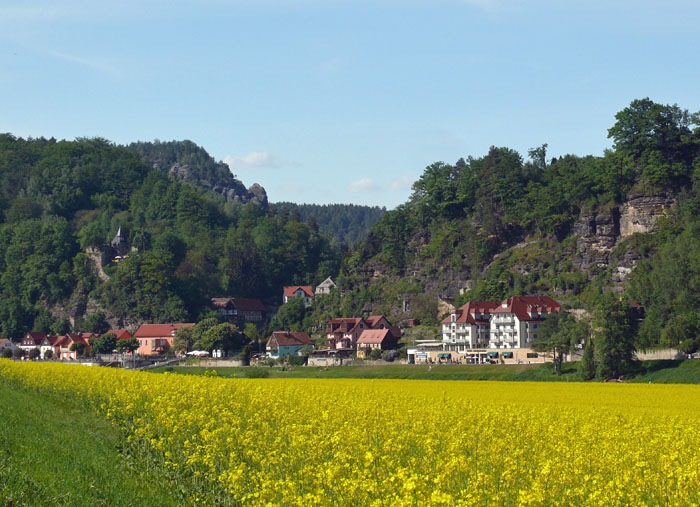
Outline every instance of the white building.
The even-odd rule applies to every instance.
[[[336,288],[336,285],[330,277],[328,277],[315,288],[315,295],[329,294],[332,288]]]
[[[481,348],[495,349],[510,348],[531,348],[533,342],[538,336],[538,329],[544,319],[550,314],[561,310],[561,306],[552,297],[526,296],[524,297],[513,297],[501,302],[488,301],[482,302],[469,302],[443,320],[443,342],[448,350],[464,352],[468,349]]]

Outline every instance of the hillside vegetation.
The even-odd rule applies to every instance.
[[[133,151],[101,139],[80,139],[73,141],[16,138],[8,133],[0,137],[0,335],[18,338],[26,331],[65,332],[70,318],[81,317],[88,311],[103,310],[114,326],[142,322],[191,321],[206,309],[210,297],[221,295],[249,296],[278,299],[283,284],[315,283],[338,271],[340,251],[313,228],[287,215],[279,216],[252,202],[244,205],[212,195],[211,191],[167,175]],[[124,261],[104,267],[108,280],[98,276],[91,249],[107,245],[120,226],[138,252],[132,252]]]
[[[330,204],[326,205],[308,204],[299,204],[288,202],[279,202],[271,205],[271,209],[279,213],[287,212],[310,224],[316,224],[320,232],[336,239],[339,244],[351,246],[361,239],[365,239],[370,229],[382,216],[386,212],[385,208],[347,204]]]
[[[461,304],[469,300],[497,300],[516,295],[547,294],[577,306],[589,307],[598,303],[603,293],[612,290],[645,306],[648,315],[637,335],[641,346],[676,345],[685,338],[696,338],[700,332],[700,256],[698,246],[700,199],[700,116],[674,105],[664,105],[642,98],[618,113],[608,133],[614,146],[600,157],[568,155],[549,159],[546,144],[529,150],[527,160],[509,147],[492,147],[483,157],[466,157],[453,164],[438,162],[428,166],[413,186],[413,193],[406,203],[386,213],[344,263],[340,283],[351,291],[345,297],[356,300],[355,309],[371,306],[376,311],[393,312],[397,318],[412,316],[434,321],[438,317],[437,296]],[[397,301],[408,301],[406,312],[399,312]]]

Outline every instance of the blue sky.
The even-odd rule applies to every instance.
[[[454,162],[460,157],[483,156],[491,145],[512,147],[526,157],[527,149],[548,142],[550,157],[568,153],[598,155],[611,145],[606,136],[615,114],[637,97],[700,111],[700,2],[688,0],[649,1],[399,0],[144,0],[102,1],[89,0],[0,0],[0,131],[22,136],[66,138],[101,136],[120,144],[136,141],[191,139],[229,167],[248,186],[257,181],[267,189],[270,200],[323,203],[341,202],[394,207],[408,199],[411,184],[432,161]]]

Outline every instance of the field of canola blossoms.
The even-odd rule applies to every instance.
[[[554,383],[519,383],[387,380],[227,379],[145,373],[57,364],[17,363],[0,359],[0,376],[5,382],[72,399],[109,417],[123,433],[126,451],[141,463],[160,468],[182,493],[183,503],[235,504],[342,505],[697,505],[700,501],[700,392],[699,386]]]

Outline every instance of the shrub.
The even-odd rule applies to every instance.
[[[30,359],[34,360],[39,358],[41,354],[39,349],[38,349],[35,348],[30,350],[28,355],[29,359]]]
[[[2,357],[8,359],[12,357],[13,353],[12,349],[6,348],[2,350]]]
[[[307,357],[306,355],[301,356],[292,355],[288,356],[288,362],[290,365],[297,366],[301,366],[306,364],[308,355]]]
[[[686,354],[691,354],[695,353],[698,349],[698,342],[693,339],[685,339],[679,346],[679,350]]]
[[[399,352],[395,350],[387,350],[382,354],[382,358],[383,360],[388,362],[392,362],[399,357]]]
[[[370,352],[369,358],[372,360],[376,360],[381,359],[382,355],[382,353],[381,349],[372,349],[371,354]]]

